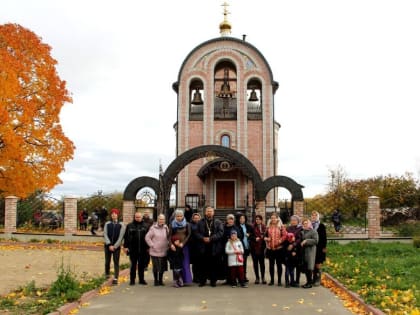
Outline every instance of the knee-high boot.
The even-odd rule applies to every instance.
[[[153,272],[154,280],[154,286],[158,286],[159,284],[158,272]]]
[[[315,267],[314,271],[313,272],[313,277],[312,281],[314,286],[319,286],[321,281],[321,270]]]
[[[163,280],[163,272],[159,272],[159,273],[158,277],[159,275],[158,282],[161,287],[162,286],[164,285]]]
[[[307,270],[305,273],[307,280],[306,284],[305,284],[301,287],[306,288],[312,288],[312,272],[314,271],[310,270]]]

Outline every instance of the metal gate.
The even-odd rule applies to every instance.
[[[20,199],[17,204],[17,220],[16,224],[18,231],[27,232],[40,232],[50,230],[55,230],[57,231],[62,229],[64,225],[64,202],[45,193],[41,192],[37,192],[24,199]]]

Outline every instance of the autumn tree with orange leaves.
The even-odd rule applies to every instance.
[[[64,168],[64,163],[73,158],[74,145],[64,134],[60,123],[59,116],[62,106],[67,102],[72,101],[66,88],[66,82],[60,79],[56,70],[57,61],[51,56],[51,47],[41,41],[40,37],[28,29],[16,24],[5,24],[0,26],[0,196],[13,195],[20,197],[25,197],[37,189],[48,191],[61,182],[59,175]]]

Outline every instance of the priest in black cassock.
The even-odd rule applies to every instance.
[[[197,241],[197,248],[199,251],[199,262],[198,266],[200,275],[199,284],[200,288],[206,285],[207,280],[210,280],[211,287],[215,287],[219,276],[224,274],[223,261],[223,255],[224,251],[223,242],[223,225],[221,221],[214,218],[214,207],[206,207],[204,218],[199,221],[195,232]]]

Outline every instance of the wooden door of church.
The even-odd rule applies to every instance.
[[[233,181],[216,181],[216,209],[234,209],[235,207],[235,182]]]

